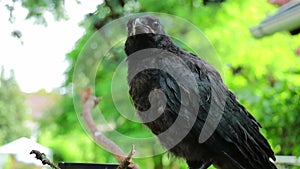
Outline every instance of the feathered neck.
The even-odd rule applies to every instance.
[[[181,51],[179,47],[176,46],[170,37],[166,35],[160,34],[146,33],[148,34],[136,34],[138,35],[128,37],[125,44],[125,51],[127,55],[128,56],[132,54],[137,51],[144,49],[151,48],[156,48],[166,50],[170,51],[168,52],[176,53],[179,51]]]

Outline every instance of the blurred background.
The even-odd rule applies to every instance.
[[[123,16],[139,12],[160,12],[182,17],[196,26],[204,33],[219,55],[223,70],[223,77],[226,84],[237,96],[240,101],[257,119],[263,127],[261,131],[268,140],[276,155],[283,155],[288,157],[280,164],[282,168],[300,168],[300,163],[297,159],[300,153],[300,34],[291,35],[290,31],[281,31],[259,39],[254,38],[249,30],[253,26],[257,25],[267,16],[274,14],[286,1],[251,1],[229,0],[225,1],[201,0],[169,0],[165,1],[145,0],[91,0],[87,1],[79,0],[67,0],[63,1],[51,0],[1,0],[0,5],[0,44],[1,48],[0,57],[0,168],[9,169],[42,168],[29,154],[29,149],[39,148],[50,156],[54,161],[112,163],[116,163],[115,159],[108,152],[97,145],[83,129],[78,119],[73,103],[73,73],[78,56],[91,36],[98,30],[108,23]],[[95,88],[96,95],[104,98],[99,106],[105,118],[113,127],[106,131],[107,137],[114,130],[126,135],[134,137],[139,137],[152,135],[149,130],[138,123],[130,121],[119,114],[113,102],[111,94],[111,84],[115,69],[125,57],[122,45],[112,49],[106,58],[98,65]],[[185,162],[166,153],[152,157],[133,159],[142,168],[168,169],[187,168]],[[81,60],[87,68],[93,59]],[[188,40],[197,42],[197,37],[193,36]]]

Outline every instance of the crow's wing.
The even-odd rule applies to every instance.
[[[277,168],[269,161],[269,157],[275,160],[274,154],[267,141],[259,132],[260,125],[255,119],[236,99],[233,93],[229,91],[223,83],[219,74],[213,67],[201,59],[189,53],[182,53],[177,55],[183,62],[189,68],[190,72],[180,70],[178,76],[187,78],[186,83],[189,83],[188,79],[196,79],[196,86],[179,84],[169,73],[162,73],[160,79],[160,85],[168,100],[167,105],[172,111],[180,116],[186,116],[179,113],[180,105],[192,111],[198,108],[199,112],[191,132],[201,143],[201,137],[209,137],[204,143],[214,154],[213,160],[215,164],[225,168],[235,167],[236,168]],[[167,67],[178,64],[177,62],[168,61],[161,66]],[[199,134],[203,130],[204,135]],[[212,135],[208,134],[212,130]],[[194,96],[199,95],[200,97]],[[187,97],[182,98],[187,95]]]

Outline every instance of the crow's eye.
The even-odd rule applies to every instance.
[[[160,24],[156,21],[152,23],[152,26],[155,28],[157,28],[159,25]]]

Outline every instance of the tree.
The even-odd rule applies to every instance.
[[[24,103],[24,97],[18,86],[18,85],[15,80],[13,72],[11,71],[10,75],[7,79],[5,76],[4,68],[2,68],[0,78],[0,134],[0,144],[4,144],[9,142],[19,137],[24,136],[29,136],[30,132],[29,131],[25,126],[24,122],[25,122],[27,116],[27,112]]]

